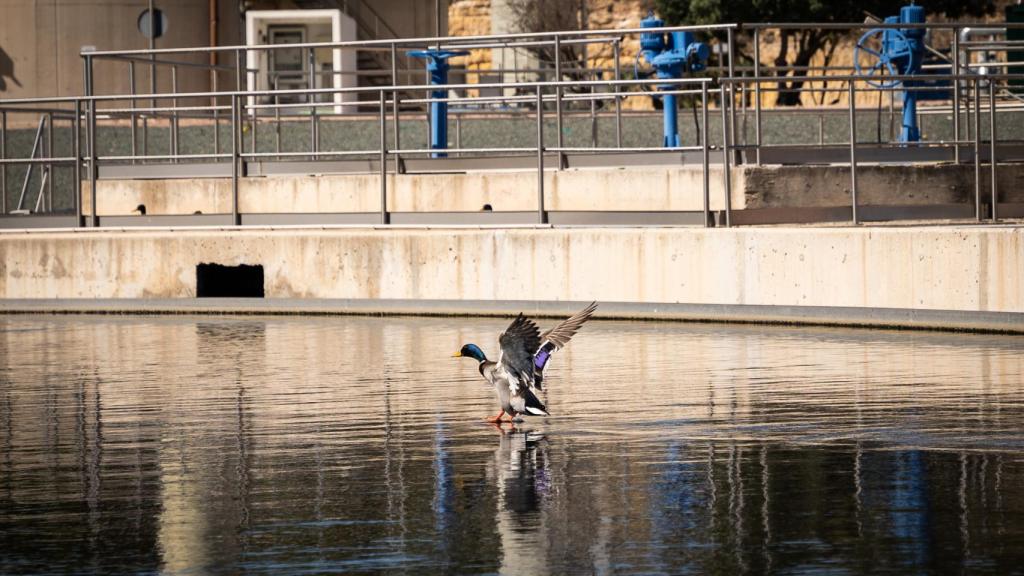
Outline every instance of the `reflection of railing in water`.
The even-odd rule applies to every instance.
[[[847,29],[888,27],[881,24],[808,25],[760,24],[546,33],[355,42],[96,52],[84,52],[87,96],[80,98],[11,100],[2,104],[3,213],[7,213],[7,165],[42,164],[49,175],[55,165],[74,166],[77,183],[85,166],[95,208],[95,183],[100,167],[126,164],[190,164],[212,162],[223,169],[215,174],[232,178],[232,224],[242,223],[237,204],[238,180],[249,163],[265,161],[358,159],[381,175],[381,210],[376,222],[387,223],[387,177],[389,161],[394,175],[406,170],[405,158],[427,157],[438,150],[400,144],[400,126],[438,100],[459,106],[463,112],[483,112],[494,117],[537,117],[534,143],[520,146],[461,146],[461,113],[453,109],[455,146],[445,150],[450,159],[436,159],[438,164],[476,156],[491,159],[495,168],[506,166],[498,155],[536,156],[538,197],[536,221],[545,223],[544,168],[564,169],[574,155],[588,154],[610,165],[621,165],[621,154],[648,155],[670,152],[669,163],[699,162],[685,154],[700,154],[703,186],[703,223],[710,223],[708,164],[760,163],[764,160],[806,161],[808,150],[767,143],[762,128],[764,116],[783,112],[764,110],[763,95],[781,91],[846,94],[846,107],[786,112],[818,114],[820,126],[810,151],[851,167],[851,217],[859,222],[857,190],[858,151],[870,147],[856,136],[857,94],[878,93],[879,116],[885,93],[952,89],[952,106],[921,108],[919,115],[952,115],[953,139],[897,145],[879,142],[869,145],[913,161],[919,149],[948,152],[957,164],[969,153],[975,168],[974,217],[982,219],[981,164],[985,152],[991,160],[991,218],[996,219],[996,168],[999,142],[996,115],[1018,106],[996,106],[997,97],[1016,97],[1007,86],[1024,75],[998,74],[979,76],[970,72],[980,65],[969,61],[971,52],[1017,48],[1005,42],[959,42],[957,33],[964,25],[893,25],[900,28],[921,27],[953,33],[951,64],[929,65],[932,70],[948,69],[952,74],[927,74],[926,79],[950,82],[948,88],[919,87],[865,88],[864,77],[851,75],[849,66],[761,66],[759,34],[769,27]],[[612,45],[614,67],[588,67],[520,68],[512,72],[539,76],[532,82],[470,82],[445,86],[448,98],[430,98],[431,84],[403,84],[419,72],[398,70],[398,56],[415,47],[467,48],[508,47],[524,48],[572,43]],[[275,89],[243,90],[242,79],[262,72],[241,65],[252,51],[305,49],[310,57],[316,48],[365,50],[391,54],[390,85],[349,88],[315,88],[314,77],[335,78],[338,71],[301,73],[311,88],[278,91],[273,73],[267,75]],[[725,35],[725,47],[708,69],[716,77],[667,80],[624,79],[619,60],[624,35],[685,29]],[[648,90],[669,85],[675,88],[659,94],[681,94],[694,100],[696,144],[677,148],[627,145],[622,140],[623,100],[652,97]],[[6,114],[18,112],[13,105],[62,105],[49,113],[71,118],[75,133],[85,121],[85,154],[75,136],[72,156],[8,158]],[[379,141],[350,149],[322,150],[320,132],[323,121],[373,118],[379,125]],[[132,89],[129,95],[94,95],[94,62],[102,58],[127,62]],[[179,92],[178,68],[235,72],[235,90],[219,91],[214,73],[212,91]],[[96,142],[97,123],[113,125],[126,119],[131,126],[131,154],[98,154]],[[171,93],[138,94],[135,89],[135,62],[170,68]],[[181,120],[212,122],[212,152],[182,153],[180,145]],[[850,126],[846,161],[836,160],[836,146],[825,144],[824,115],[845,115]],[[284,150],[280,131],[304,112],[309,115],[308,150]],[[564,121],[576,117],[590,117],[590,146],[566,144]],[[754,39],[754,65],[734,65],[735,35],[747,31]],[[202,64],[174,59],[180,55],[234,53],[235,66]],[[708,106],[717,99],[724,142],[720,147],[709,144]],[[167,154],[150,153],[149,127],[152,123],[167,124]],[[598,119],[614,119],[615,146],[601,146],[596,135]],[[731,225],[729,170],[724,171],[722,224]],[[259,151],[258,131],[271,123],[275,134],[273,151]],[[983,152],[981,122],[984,107],[989,115],[988,150]],[[544,121],[555,120],[554,146],[545,145]],[[83,224],[81,195],[74,187],[76,222]],[[45,182],[51,199],[36,206],[52,211],[52,178]],[[495,70],[462,70],[466,77],[494,74]],[[221,130],[229,128],[230,151],[223,151]],[[381,77],[381,70],[339,74]],[[753,113],[754,141],[748,138],[747,121]],[[92,209],[91,225],[99,225],[98,210]],[[913,77],[885,76],[895,82]],[[890,127],[895,110],[890,98]],[[695,108],[699,98],[701,110],[699,121]],[[966,133],[960,126],[966,111]],[[140,155],[138,129],[142,130]]]

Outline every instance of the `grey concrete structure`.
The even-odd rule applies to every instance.
[[[562,170],[545,172],[545,206],[550,211],[700,211],[703,206],[702,174],[700,165]],[[388,175],[389,211],[479,211],[484,204],[490,204],[495,211],[527,211],[536,210],[536,171],[473,171],[457,173]],[[378,212],[380,181],[378,174],[259,176],[240,180],[240,210],[245,213],[305,213]],[[732,210],[843,208],[850,207],[849,168],[840,166],[745,166],[732,168]],[[974,200],[973,166],[948,164],[860,166],[859,202],[867,206],[962,206],[966,209]],[[98,184],[99,215],[130,215],[139,204],[145,204],[149,214],[230,213],[231,182],[224,178],[199,178],[195,179],[101,180]],[[1024,204],[1024,164],[1004,164],[998,170],[1000,202],[1016,207]],[[710,166],[710,210],[724,209],[721,166]],[[87,214],[92,214],[88,183],[83,188],[83,205]],[[988,179],[982,181],[982,199],[988,199]]]
[[[955,314],[1009,314],[996,323],[1014,323],[1024,311],[1024,228],[1017,226],[916,226],[908,227],[768,228],[717,229],[673,228],[418,227],[378,229],[362,227],[202,229],[132,229],[0,232],[0,299],[188,299],[197,296],[197,264],[262,265],[265,298],[413,301],[408,310],[430,312],[433,301],[606,301],[658,309],[662,304],[725,307],[722,319],[743,319],[744,306],[777,308],[779,322],[811,307],[856,309],[855,315],[881,324],[908,325],[934,311],[948,311],[937,318],[951,327],[970,327],[970,322],[955,322]]]

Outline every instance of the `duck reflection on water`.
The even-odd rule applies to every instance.
[[[493,457],[493,465],[488,472],[488,479],[497,489],[496,527],[502,542],[501,573],[524,574],[538,574],[547,572],[546,561],[549,543],[548,531],[543,518],[543,506],[552,495],[551,473],[549,455],[549,442],[544,432],[526,427],[515,427],[505,430],[498,424],[493,424],[498,432],[499,441]]]

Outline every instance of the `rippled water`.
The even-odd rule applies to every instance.
[[[571,573],[1020,573],[1024,564],[1024,362],[1020,337],[855,330],[646,323],[591,322],[556,359],[547,379],[550,416],[499,430],[481,420],[497,410],[472,361],[448,356],[467,340],[494,354],[501,319],[326,318],[46,317],[0,316],[0,573],[76,572],[259,573],[369,572],[554,574]]]

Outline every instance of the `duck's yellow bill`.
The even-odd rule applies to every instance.
[[[452,353],[452,357],[460,357],[462,356],[461,351],[456,351],[453,355]]]

